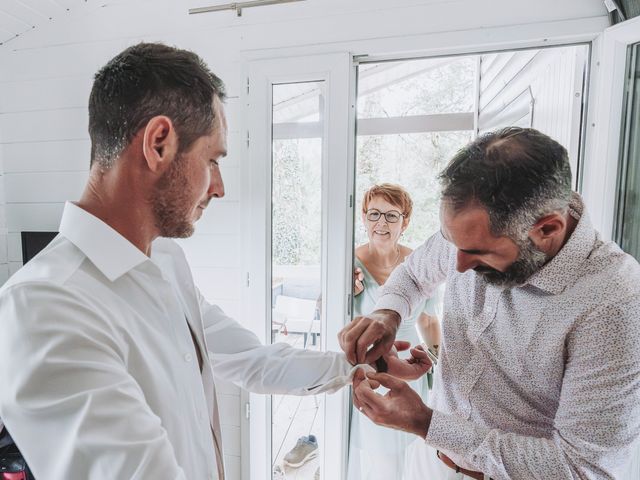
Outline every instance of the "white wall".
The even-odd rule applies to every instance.
[[[371,54],[416,51],[478,50],[505,40],[504,35],[513,35],[514,44],[542,42],[543,33],[551,30],[568,35],[589,35],[607,25],[606,13],[600,0],[541,0],[536,2],[505,0],[395,0],[309,0],[305,2],[245,10],[239,19],[232,11],[188,16],[186,7],[206,5],[170,0],[91,0],[64,19],[47,23],[0,47],[0,157],[4,162],[5,191],[9,270],[13,273],[21,264],[19,232],[23,230],[56,230],[64,200],[78,198],[87,175],[89,156],[86,105],[93,73],[107,60],[128,45],[142,40],[161,41],[197,51],[226,82],[230,96],[226,106],[230,127],[228,157],[221,166],[228,196],[212,203],[197,227],[196,235],[183,243],[197,282],[209,300],[220,304],[230,315],[242,320],[245,285],[244,254],[250,242],[241,230],[245,209],[242,179],[249,170],[246,151],[246,59],[251,58],[332,51],[348,51]],[[221,385],[221,409],[229,479],[240,479],[241,393],[233,386]],[[2,206],[0,202],[0,282],[3,269]]]

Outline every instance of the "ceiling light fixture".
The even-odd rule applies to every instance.
[[[256,7],[270,5],[289,3],[297,2],[306,0],[249,0],[249,1],[229,3],[220,5],[206,7],[192,8],[187,12],[190,14],[196,14],[220,11],[229,10],[235,10],[238,17],[242,15],[242,10],[246,8]]]

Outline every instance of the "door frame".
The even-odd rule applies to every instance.
[[[351,193],[353,189],[352,158],[354,118],[350,101],[353,69],[352,56],[346,52],[311,56],[251,61],[248,66],[248,125],[249,165],[244,191],[248,193],[249,204],[246,209],[245,238],[249,241],[247,270],[248,274],[247,297],[250,301],[245,302],[247,324],[265,344],[271,343],[271,325],[269,320],[271,309],[271,248],[272,88],[274,84],[314,81],[324,81],[326,95],[323,146],[322,185],[322,316],[325,331],[337,333],[347,321],[349,299],[346,293],[350,289],[353,218]],[[324,443],[321,447],[321,473],[326,478],[342,478],[346,464],[348,411],[346,390],[327,396],[324,405]],[[251,415],[249,429],[250,479],[271,479],[271,400],[269,396],[251,394],[249,399]],[[322,350],[340,351],[336,334],[320,336]],[[325,461],[342,457],[342,462]]]
[[[626,87],[625,80],[626,58],[628,45],[640,42],[640,16],[606,29],[594,39],[592,51],[592,86],[589,98],[590,109],[587,120],[586,153],[584,160],[583,195],[593,223],[604,239],[612,239],[616,214],[617,185],[620,150],[624,91]]]

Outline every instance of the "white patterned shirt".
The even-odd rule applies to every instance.
[[[579,221],[573,233],[558,254],[521,286],[506,288],[492,286],[472,270],[462,273],[456,272],[456,248],[439,233],[431,237],[396,270],[385,284],[375,309],[392,309],[404,318],[408,316],[412,306],[431,294],[436,286],[446,280],[443,322],[443,343],[430,404],[434,410],[426,442],[447,454],[461,467],[483,472],[495,479],[614,479],[624,469],[632,444],[640,433],[640,265],[614,243],[603,241],[592,226],[579,196],[574,194],[569,212]]]

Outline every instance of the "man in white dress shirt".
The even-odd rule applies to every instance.
[[[373,314],[357,319],[340,333],[341,344],[352,361],[372,361],[392,343],[398,323],[439,284],[446,281],[443,322],[443,339],[429,407],[404,383],[382,374],[371,374],[371,379],[391,389],[387,396],[378,395],[360,373],[355,379],[355,403],[375,422],[409,431],[425,439],[427,445],[415,463],[423,468],[420,478],[445,478],[542,479],[618,479],[640,432],[640,268],[635,259],[621,251],[615,243],[602,240],[592,226],[579,195],[571,192],[571,174],[566,150],[554,140],[532,129],[511,128],[481,136],[459,152],[442,173],[441,231],[422,244],[387,280]]]
[[[224,479],[224,469],[214,376],[226,378],[253,392],[304,394],[330,393],[351,382],[353,368],[342,353],[296,350],[285,344],[261,345],[256,336],[203,299],[195,285],[181,248],[168,238],[188,237],[211,199],[225,195],[218,161],[227,154],[223,84],[194,53],[158,44],[138,44],[120,53],[96,74],[89,102],[89,132],[92,143],[90,177],[79,202],[65,204],[58,237],[0,289],[0,415],[38,480],[189,479]],[[428,362],[404,362],[389,356],[390,370],[417,376],[429,368]]]

